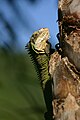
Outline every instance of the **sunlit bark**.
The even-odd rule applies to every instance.
[[[49,63],[49,72],[51,76],[53,79],[53,99],[52,103],[53,107],[53,119],[58,120],[80,120],[80,0],[59,0],[58,20],[59,24],[60,38],[59,43],[62,50],[61,56],[58,52],[54,52],[51,56]]]

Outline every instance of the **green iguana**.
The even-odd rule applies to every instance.
[[[50,78],[50,77],[48,69],[48,65],[50,54],[50,43],[48,41],[50,35],[49,34],[49,30],[47,28],[43,28],[33,33],[33,35],[31,37],[29,42],[26,46],[29,52],[29,54],[30,54],[32,59],[34,63],[37,68],[37,71],[40,78],[42,88],[44,89],[45,87],[46,82],[51,79]]]
[[[34,62],[34,64],[37,69],[38,74],[40,79],[41,85],[41,86],[43,90],[45,101],[47,108],[47,114],[46,116],[48,117],[45,117],[49,120],[52,120],[52,91],[51,82],[51,78],[48,70],[49,66],[48,64],[49,62],[51,50],[51,45],[48,41],[48,40],[50,36],[48,28],[43,28],[33,33],[28,44],[27,43],[26,47],[28,50],[33,62]]]

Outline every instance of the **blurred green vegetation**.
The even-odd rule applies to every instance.
[[[44,120],[44,113],[46,110],[41,87],[40,86],[39,80],[38,80],[36,72],[32,63],[29,56],[28,57],[27,53],[25,54],[16,54],[3,52],[1,49],[0,54],[0,120]]]

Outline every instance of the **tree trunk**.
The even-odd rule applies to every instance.
[[[53,97],[54,95],[52,104],[53,106],[53,116],[55,119],[56,120],[79,120],[80,104],[80,81],[78,72],[73,64],[70,63],[67,57],[65,57],[61,58],[61,55],[58,54],[58,52],[54,52],[56,53],[53,53],[49,62],[49,71],[53,79]]]
[[[60,37],[59,41],[61,52],[61,54],[57,51],[52,54],[49,63],[49,72],[51,76],[53,79],[53,86],[52,84],[53,92],[53,99],[52,103],[53,107],[53,119],[58,120],[80,120],[80,0],[59,0],[58,20],[59,24]]]

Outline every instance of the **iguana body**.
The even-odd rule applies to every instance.
[[[50,43],[48,42],[49,36],[49,30],[47,28],[43,28],[38,31],[34,32],[30,39],[29,43],[27,45],[28,51],[29,49],[29,54],[31,55],[32,59],[33,60],[35,65],[37,69],[38,74],[40,78],[42,88],[44,89],[45,87],[46,82],[51,79],[50,78],[50,77],[48,69],[48,65],[50,54]]]
[[[32,60],[33,61],[35,66],[37,69],[38,74],[40,79],[42,89],[43,89],[44,96],[47,109],[47,115],[45,116],[46,120],[52,120],[52,91],[51,82],[51,78],[49,74],[48,68],[49,64],[48,66],[50,55],[50,51],[51,47],[49,42],[48,41],[50,34],[49,36],[49,32],[48,28],[43,28],[39,30],[35,32],[34,32],[30,39],[30,40],[26,47],[28,48],[30,56],[31,56]]]

